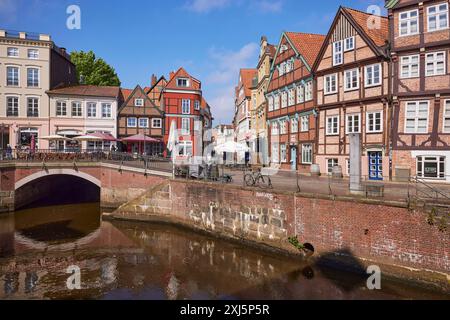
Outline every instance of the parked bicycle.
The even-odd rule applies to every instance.
[[[255,172],[251,172],[246,174],[244,177],[244,181],[246,186],[251,187],[258,187],[264,189],[272,189],[273,187],[272,182],[270,176],[266,175],[263,175],[261,169],[260,169]]]

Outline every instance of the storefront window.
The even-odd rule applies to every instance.
[[[38,129],[34,128],[21,128],[19,132],[19,137],[18,146],[22,149],[28,149],[32,147],[33,137],[34,136],[35,149],[39,148],[38,147]]]
[[[422,156],[417,158],[417,175],[419,178],[432,179],[445,179],[445,163],[446,157]]]

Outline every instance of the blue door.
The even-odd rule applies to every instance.
[[[297,169],[297,148],[295,147],[291,147],[291,167],[292,171],[296,171]]]
[[[377,181],[383,180],[383,161],[382,152],[369,152],[369,179],[372,180],[379,180]]]

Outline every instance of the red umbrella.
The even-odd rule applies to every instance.
[[[125,138],[122,139],[122,142],[148,142],[150,143],[155,142],[161,142],[161,140],[146,136],[142,134],[139,134],[137,135]]]

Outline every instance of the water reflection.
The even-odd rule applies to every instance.
[[[450,298],[445,296],[396,283],[383,282],[383,291],[368,291],[360,276],[306,263],[270,255],[233,244],[186,232],[166,226],[120,222],[101,222],[98,204],[55,207],[29,210],[10,215],[0,217],[0,299],[166,299],[170,300],[181,299],[343,299]],[[81,270],[81,290],[69,291],[65,285],[70,274],[66,273],[67,267],[77,265]]]

